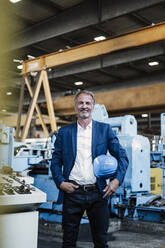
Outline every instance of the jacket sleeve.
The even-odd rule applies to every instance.
[[[62,174],[62,167],[63,163],[62,156],[63,138],[62,140],[63,134],[63,132],[60,128],[55,142],[55,149],[52,156],[51,167],[50,167],[52,174],[53,179],[55,182],[57,187],[59,188],[61,183],[65,180]]]
[[[117,137],[110,126],[109,124],[109,132],[108,147],[110,154],[116,158],[118,162],[117,172],[116,173],[115,178],[119,180],[120,184],[121,185],[124,179],[129,162],[126,153],[125,149],[121,146]]]

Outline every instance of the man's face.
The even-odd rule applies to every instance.
[[[93,99],[90,95],[83,93],[79,95],[75,104],[75,109],[78,115],[78,118],[85,119],[91,118],[91,115],[94,108]]]

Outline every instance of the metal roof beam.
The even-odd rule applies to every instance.
[[[8,50],[13,50],[21,48],[27,46],[32,45],[36,43],[74,31],[80,29],[93,25],[95,25],[101,22],[113,19],[114,18],[134,12],[144,8],[150,7],[153,5],[158,4],[164,2],[164,0],[138,0],[140,1],[133,0],[129,0],[125,1],[121,0],[104,0],[100,1],[92,0],[88,0],[66,10],[59,14],[54,16],[47,20],[36,24],[20,33],[15,38],[15,42],[13,42]]]
[[[55,68],[52,72],[48,72],[48,76],[50,79],[55,78],[71,75],[81,73],[98,69],[107,68],[105,67],[120,65],[126,63],[134,62],[140,60],[162,55],[165,54],[165,46],[161,43],[155,43],[150,45],[128,49],[130,50],[126,49],[121,51],[119,51],[105,55],[89,60],[87,61],[89,62],[83,61],[78,63],[65,65],[64,66]]]
[[[105,54],[111,53],[119,50],[141,46],[155,42],[161,41],[165,39],[165,23],[161,23],[154,26],[148,27],[128,34],[111,39],[105,40],[98,42],[93,42],[70,49],[65,50],[61,52],[57,52],[47,55],[36,58],[32,60],[26,61],[23,62],[23,73],[27,73],[33,71],[39,71],[43,69],[43,67],[47,68],[51,68],[87,59]]]
[[[154,43],[150,45],[138,47],[130,49],[127,49],[119,51],[98,57],[92,59],[87,62],[86,61],[78,62],[74,64],[69,64],[59,67],[58,67],[51,71],[49,72],[48,70],[48,78],[51,79],[60,78],[60,77],[72,75],[86,72],[91,71],[98,69],[102,69],[107,67],[119,65],[126,63],[129,63],[137,61],[158,56],[165,54],[165,47],[164,42],[160,42],[162,43]],[[18,87],[18,82],[21,82],[22,78],[13,78],[12,81],[8,81],[8,85]],[[3,86],[6,87],[6,84]]]

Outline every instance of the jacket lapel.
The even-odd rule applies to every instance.
[[[77,150],[77,122],[73,124],[72,129],[72,134],[71,132],[72,138],[72,143],[73,157],[75,161]]]
[[[97,132],[96,123],[93,119],[92,122],[92,161],[93,161],[96,155],[96,150],[95,152],[96,145],[97,141],[96,143],[97,139]]]

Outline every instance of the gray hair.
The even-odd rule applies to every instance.
[[[93,105],[95,105],[95,100],[93,92],[85,90],[81,90],[83,91],[79,91],[75,96],[74,100],[75,104],[76,104],[78,96],[82,94],[86,94],[91,96],[93,101]]]

